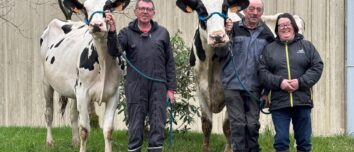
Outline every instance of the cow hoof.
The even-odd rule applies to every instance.
[[[55,146],[54,145],[52,141],[46,141],[46,146],[51,147]]]
[[[209,152],[209,146],[207,145],[203,145],[202,149],[204,149],[201,151],[205,152]]]
[[[232,152],[231,146],[228,144],[225,146],[225,148],[224,152]]]
[[[80,142],[79,139],[72,139],[72,146],[76,148],[79,147]]]

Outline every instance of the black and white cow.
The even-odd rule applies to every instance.
[[[199,20],[199,24],[195,34],[190,61],[194,69],[197,88],[197,94],[202,114],[201,117],[203,136],[203,151],[209,151],[209,140],[212,128],[212,114],[221,112],[225,106],[223,89],[220,77],[220,63],[216,60],[214,50],[222,47],[229,42],[229,38],[225,31],[225,22],[229,10],[232,10],[234,13],[247,7],[249,3],[248,0],[177,0],[176,3],[179,8],[185,12],[190,13],[193,11],[197,12]],[[227,141],[224,151],[231,152],[230,137],[230,127],[227,113],[225,113],[225,118],[223,122],[223,131]]]
[[[203,135],[203,151],[209,151],[209,140],[212,127],[212,117],[213,113],[218,113],[222,111],[225,106],[222,86],[220,76],[221,69],[220,68],[220,64],[215,54],[215,51],[222,48],[225,44],[229,42],[229,38],[225,31],[225,18],[230,18],[234,21],[238,21],[243,14],[239,11],[247,7],[250,1],[246,0],[177,0],[176,5],[182,10],[187,13],[190,13],[196,11],[198,15],[199,21],[198,27],[194,36],[194,41],[190,58],[190,65],[193,66],[197,88],[196,94],[199,102],[202,114],[201,119]],[[230,126],[227,113],[226,111],[223,123],[223,131],[227,142],[224,151],[231,152],[230,137]],[[274,15],[263,15],[262,20],[272,29],[274,29],[276,19],[279,14]],[[304,21],[298,16],[294,16],[299,28],[300,33],[304,31]]]
[[[107,26],[105,22],[103,10],[108,9],[113,9],[117,8],[122,10],[129,4],[130,0],[117,0],[112,2],[109,0],[86,0],[84,5],[77,0],[64,0],[65,6],[74,11],[80,10],[85,16],[85,22],[63,21],[56,19],[51,21],[43,33],[40,40],[41,50],[41,56],[44,73],[43,89],[46,102],[46,108],[45,115],[47,126],[47,135],[46,142],[49,146],[53,144],[51,129],[53,118],[53,92],[56,91],[62,97],[76,99],[76,103],[71,110],[72,136],[73,144],[78,143],[80,134],[80,152],[86,151],[86,144],[90,128],[88,108],[91,102],[105,103],[105,110],[103,124],[103,131],[105,143],[105,152],[112,152],[112,142],[113,122],[118,101],[119,93],[118,88],[122,75],[122,71],[118,64],[118,61],[111,57],[106,50],[107,46]]]

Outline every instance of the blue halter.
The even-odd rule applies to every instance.
[[[89,25],[94,15],[99,13],[103,14],[106,12],[102,11],[94,11],[96,12],[92,13],[89,19],[85,18],[85,22],[88,26]]]
[[[199,16],[199,20],[203,22],[205,22],[214,15],[218,15],[226,20],[228,17],[226,14],[223,14],[219,12],[214,12],[205,17]]]

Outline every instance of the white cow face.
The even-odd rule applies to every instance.
[[[223,46],[229,41],[229,37],[227,35],[225,31],[225,21],[228,17],[228,10],[230,9],[235,13],[242,10],[248,6],[249,2],[248,0],[177,0],[176,3],[179,8],[185,12],[190,13],[195,10],[197,12],[199,20],[199,28],[201,28],[200,32],[202,39],[206,40],[208,44],[214,47]]]
[[[107,34],[107,26],[105,22],[104,15],[104,11],[108,10],[112,11],[116,10],[120,11],[124,9],[129,4],[130,0],[117,0],[113,1],[109,0],[86,0],[83,5],[77,0],[64,0],[64,2],[63,2],[65,6],[66,7],[74,12],[78,13],[80,10],[84,15],[85,13],[85,21],[89,28],[90,33],[91,33],[95,36],[101,36],[105,35],[106,32]]]

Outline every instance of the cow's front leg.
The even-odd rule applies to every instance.
[[[86,151],[86,147],[87,139],[89,135],[90,127],[88,109],[89,103],[90,101],[87,96],[82,95],[79,93],[81,95],[78,95],[77,100],[77,105],[79,113],[79,117],[80,135],[80,152],[84,152]]]
[[[224,152],[232,152],[231,145],[231,135],[230,122],[229,120],[227,110],[225,113],[225,117],[223,123],[223,132],[225,136],[227,142],[226,143],[225,147]]]
[[[71,109],[70,113],[70,117],[72,130],[72,144],[74,147],[78,146],[80,141],[79,138],[79,134],[78,119],[79,113],[77,107],[77,101],[75,100],[73,100]]]
[[[104,116],[103,131],[105,143],[105,152],[112,152],[112,139],[113,127],[115,112],[118,104],[118,100],[120,99],[116,98],[119,96],[119,91],[117,91],[116,95],[113,96],[106,104],[105,112]]]
[[[46,145],[51,146],[53,146],[52,129],[51,131],[53,119],[53,95],[54,91],[52,87],[49,85],[44,83],[43,85],[43,89],[46,103],[45,117],[47,128]]]
[[[209,148],[210,136],[212,128],[212,120],[209,119],[208,115],[204,112],[202,112],[201,120],[202,122],[203,139],[203,152],[209,152]]]

